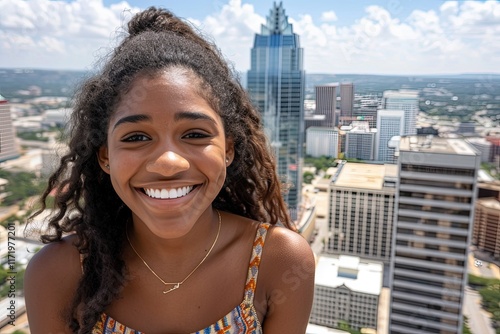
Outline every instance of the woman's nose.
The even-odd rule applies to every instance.
[[[180,155],[176,153],[171,151],[167,151],[162,154],[157,158],[153,161],[147,163],[146,168],[147,172],[152,172],[167,176],[175,175],[175,174],[189,169],[190,165],[186,159]]]

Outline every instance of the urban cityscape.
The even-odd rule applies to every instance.
[[[278,174],[288,190],[284,196],[292,218],[298,230],[310,243],[316,257],[315,293],[307,334],[335,333],[384,334],[389,333],[492,334],[500,331],[500,74],[415,76],[307,74],[304,65],[304,47],[286,13],[284,1],[270,3],[266,21],[255,35],[250,54],[250,69],[241,75],[243,84],[261,114],[266,134],[276,159]],[[22,285],[24,271],[29,260],[43,245],[37,239],[44,228],[44,218],[51,213],[41,214],[29,229],[25,229],[27,218],[34,209],[33,204],[65,149],[65,130],[68,125],[73,91],[86,72],[16,68],[0,68],[0,259],[0,333],[30,333],[24,305]]]

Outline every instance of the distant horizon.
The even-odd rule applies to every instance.
[[[340,75],[348,74],[414,76],[500,74],[500,11],[500,1],[491,0],[459,1],[426,0],[416,1],[360,0],[354,1],[332,0],[315,0],[312,4],[297,0],[282,0],[283,7],[304,51],[304,70],[308,73]],[[99,60],[110,53],[119,40],[126,35],[126,24],[133,14],[152,5],[149,0],[62,0],[58,1],[40,0],[1,0],[0,5],[0,64],[9,68],[63,69],[70,71],[90,71]],[[229,0],[207,1],[183,0],[160,5],[166,7],[198,28],[216,44],[238,72],[245,73],[250,68],[250,54],[255,34],[259,34],[275,1],[267,0]]]
[[[365,76],[382,76],[405,77],[409,76],[412,77],[422,77],[445,76],[500,76],[500,72],[496,73],[492,72],[483,72],[485,73],[477,72],[455,73],[445,73],[423,74],[394,74],[372,73],[339,73],[317,72],[310,72],[305,70],[306,75],[342,75]],[[71,72],[75,72],[88,73],[92,71],[91,69],[86,70],[84,69],[67,69],[47,68],[25,67],[0,67],[0,71],[5,70],[20,70],[27,71],[25,70],[48,71]],[[241,73],[246,74],[247,70],[245,71],[237,71],[237,73]]]

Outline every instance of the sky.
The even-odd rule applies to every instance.
[[[500,0],[475,1],[401,0],[283,0],[283,5],[294,32],[300,36],[301,46],[304,50],[304,69],[307,73],[413,75],[481,73],[500,73]],[[275,1],[270,0],[60,0],[0,0],[0,68],[19,68],[81,70],[91,70],[124,36],[126,23],[134,13],[151,6],[163,7],[188,20],[198,27],[218,45],[222,52],[238,71],[245,72],[250,68],[250,52],[254,39]]]

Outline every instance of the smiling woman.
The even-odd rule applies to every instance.
[[[305,333],[311,307],[314,281],[314,259],[308,243],[294,231],[281,195],[281,187],[258,112],[215,46],[170,12],[152,7],[134,16],[128,26],[128,34],[99,72],[84,83],[76,96],[68,154],[64,156],[41,198],[41,209],[35,216],[45,209],[49,194],[55,194],[54,214],[49,222],[52,234],[43,235],[42,240],[48,244],[30,261],[25,278],[26,304],[31,333]]]

